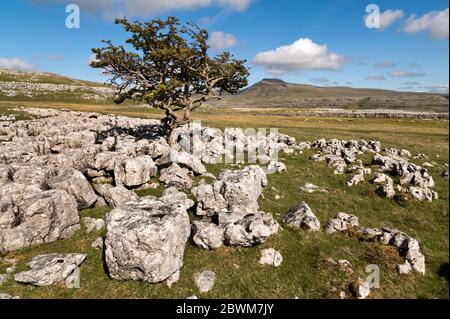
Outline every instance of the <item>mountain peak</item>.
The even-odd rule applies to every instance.
[[[260,81],[260,82],[264,82],[268,83],[267,82],[275,84],[286,84],[286,82],[280,79],[274,78],[265,78]]]

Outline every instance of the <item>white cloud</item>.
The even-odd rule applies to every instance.
[[[0,69],[14,70],[19,71],[33,71],[37,69],[36,65],[33,64],[21,59],[17,58],[0,58]]]
[[[228,8],[235,11],[242,11],[246,10],[249,6],[252,0],[217,0],[218,3],[223,7]]]
[[[314,77],[316,78],[312,78],[309,80],[313,83],[322,84],[328,84],[332,81],[330,79],[323,77]]]
[[[386,80],[385,76],[381,75],[370,75],[366,77],[367,80],[382,81]]]
[[[221,51],[227,48],[233,47],[237,44],[237,40],[235,36],[231,34],[225,34],[224,32],[220,31],[214,31],[210,36],[207,43],[214,51]]]
[[[385,62],[375,63],[374,66],[376,68],[388,68],[395,67],[396,65],[396,63],[389,61],[383,61]]]
[[[381,13],[380,14],[380,29],[383,29],[387,28],[391,25],[396,21],[402,18],[404,15],[403,11],[398,9],[394,10],[389,9]]]
[[[426,73],[420,72],[413,72],[401,70],[396,70],[389,73],[389,75],[393,77],[403,78],[407,78],[422,77],[426,75]]]
[[[443,84],[439,85],[435,85],[427,86],[422,87],[428,91],[428,92],[435,93],[449,93],[449,85],[447,84]]]
[[[34,3],[41,4],[67,4],[71,3],[78,4],[82,12],[84,11],[90,14],[99,14],[103,17],[109,19],[116,17],[142,17],[153,16],[163,12],[179,10],[190,10],[204,8],[211,6],[217,6],[234,11],[243,11],[248,8],[252,0],[30,0]]]
[[[290,72],[294,72],[302,70],[312,70],[316,69],[329,70],[339,70],[345,62],[345,58],[337,54],[328,52],[327,45],[318,45],[308,38],[302,38],[289,45],[279,47],[273,50],[257,53],[253,61],[257,65],[263,66],[269,73],[277,75]]]
[[[94,53],[92,53],[89,57],[87,61],[87,65],[88,63],[89,67],[91,63],[99,60],[96,59],[96,54]]]
[[[441,11],[434,11],[421,15],[423,16],[418,17],[415,14],[409,17],[406,21],[403,30],[408,33],[417,33],[421,32],[426,31],[435,39],[444,39],[449,37],[449,8]]]

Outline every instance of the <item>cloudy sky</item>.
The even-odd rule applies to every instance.
[[[440,0],[427,1],[419,0],[400,1],[322,0],[311,1],[287,0],[55,0],[19,0],[2,2],[0,13],[0,68],[24,70],[49,71],[83,79],[105,81],[104,77],[88,66],[90,48],[100,46],[100,39],[109,39],[118,44],[125,38],[123,30],[112,23],[115,16],[142,19],[163,18],[173,14],[183,21],[192,21],[207,29],[210,33],[211,54],[227,49],[238,57],[247,59],[251,72],[250,82],[254,83],[266,77],[276,77],[286,81],[326,86],[343,85],[357,87],[369,87],[411,91],[448,92],[449,74],[449,16],[448,1]],[[65,24],[67,14],[66,7],[70,2],[80,6],[81,22],[79,29],[68,29]],[[368,28],[366,22],[373,26],[373,16],[367,18],[366,6],[375,3],[380,11],[378,28]]]

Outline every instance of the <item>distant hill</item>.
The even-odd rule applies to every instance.
[[[75,79],[68,77],[52,73],[30,72],[23,72],[7,70],[0,70],[0,100],[7,101],[53,101],[102,103],[110,102],[113,92],[111,88],[101,83]]]
[[[448,95],[428,93],[404,92],[378,89],[354,88],[341,86],[331,87],[321,87],[303,84],[298,84],[285,82],[279,79],[264,79],[234,95],[225,95],[221,101],[212,104],[216,106],[243,108],[334,108],[359,109],[395,109],[419,111],[448,112]]]

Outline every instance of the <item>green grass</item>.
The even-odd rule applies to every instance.
[[[68,289],[61,286],[41,288],[16,283],[10,278],[0,290],[26,298],[184,298],[193,294],[203,298],[317,298],[336,298],[340,290],[345,290],[349,282],[359,276],[365,276],[365,267],[369,264],[378,264],[381,271],[381,288],[372,290],[371,298],[449,298],[448,270],[449,258],[449,227],[448,206],[449,188],[448,181],[440,176],[449,157],[448,121],[423,121],[368,119],[341,119],[263,116],[255,117],[243,115],[198,113],[194,116],[205,125],[221,128],[228,127],[278,127],[280,132],[295,136],[299,141],[336,137],[344,139],[379,139],[384,147],[404,147],[415,153],[426,153],[436,165],[429,170],[435,181],[439,199],[432,202],[399,201],[382,198],[375,194],[375,187],[368,181],[350,188],[345,185],[349,175],[335,176],[325,164],[308,160],[313,151],[307,151],[301,155],[279,154],[288,168],[288,173],[268,175],[269,185],[260,201],[261,210],[272,213],[281,222],[281,216],[296,202],[303,201],[308,203],[323,225],[340,210],[357,215],[363,226],[374,227],[389,226],[397,228],[418,239],[426,256],[427,273],[423,276],[415,274],[404,276],[397,275],[395,266],[402,261],[395,248],[371,243],[360,242],[355,238],[344,235],[328,235],[323,232],[311,234],[285,227],[276,235],[269,238],[264,244],[250,248],[223,247],[215,251],[204,251],[188,243],[186,248],[180,281],[169,290],[165,284],[148,284],[141,282],[113,280],[107,276],[101,252],[91,248],[90,244],[99,236],[105,235],[104,231],[86,234],[84,227],[72,238],[30,248],[5,255],[20,260],[16,272],[26,269],[26,263],[35,255],[54,252],[81,252],[89,255],[81,267],[81,289]],[[84,111],[88,110],[141,117],[160,117],[158,111],[126,107],[51,103],[51,107],[70,108]],[[195,273],[206,269],[213,270],[217,274],[215,287],[208,294],[200,294],[195,286],[193,278]],[[262,249],[272,247],[282,252],[284,260],[279,268],[259,265],[258,260]],[[346,274],[323,261],[329,257],[336,259],[347,259],[353,264],[354,274]],[[300,187],[308,181],[329,190],[328,194],[317,193],[307,194],[300,191]],[[80,216],[102,217],[108,212],[109,208],[82,210]],[[164,188],[139,192],[139,196],[150,195],[159,196]],[[207,170],[217,175],[225,164],[209,165]],[[363,156],[364,163],[370,162],[370,157]],[[0,104],[0,113],[6,108],[5,104]],[[336,287],[338,292],[329,292],[331,287]],[[275,194],[280,194],[281,200],[275,200]],[[39,106],[39,102],[25,105]]]

